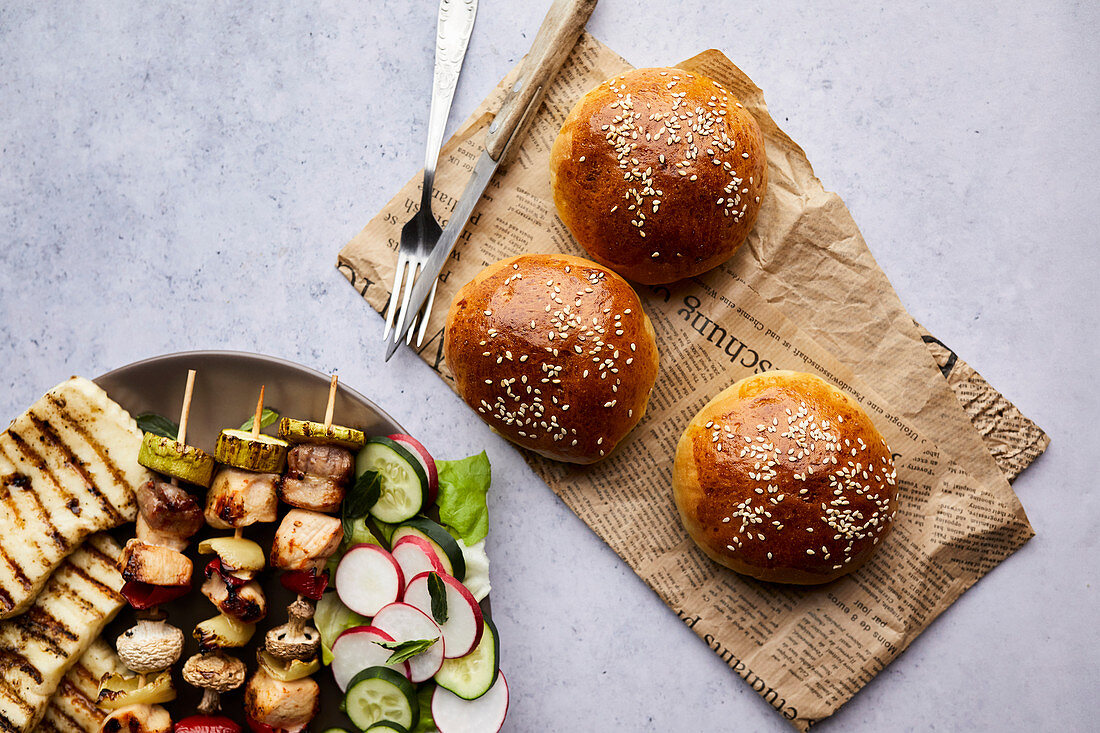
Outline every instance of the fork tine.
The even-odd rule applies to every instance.
[[[405,321],[407,317],[415,317],[415,314],[408,314],[408,309],[410,302],[413,285],[415,278],[416,264],[410,261],[404,289],[402,296],[402,302],[398,316],[398,320],[394,337],[394,342],[399,344],[401,335],[403,333]]]
[[[399,252],[398,262],[395,271],[395,278],[387,310],[383,342],[387,341],[394,326],[394,319],[397,309],[397,302],[400,296],[404,270],[407,260],[407,256],[404,252]]]
[[[412,315],[412,320],[408,331],[406,335],[406,344],[411,346],[414,333],[418,327],[418,322],[425,323],[426,319],[421,322],[421,315],[418,313]],[[410,264],[410,271],[415,267],[415,275],[419,275],[422,266],[421,262],[414,265]],[[415,280],[414,274],[410,274],[409,285],[408,289],[411,296],[412,284]]]
[[[417,337],[417,347],[422,346],[423,340],[431,314],[438,283],[438,279],[433,287],[425,306],[424,306],[421,317],[422,319]]]

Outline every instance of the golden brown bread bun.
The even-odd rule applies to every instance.
[[[715,397],[693,419],[678,442],[673,475],[674,497],[686,530],[703,551],[718,563],[763,581],[804,584],[826,583],[856,569],[866,562],[890,527],[896,510],[896,476],[890,449],[863,409],[850,397],[815,375],[789,371],[770,371],[741,380]]]
[[[767,164],[763,137],[755,120],[726,89],[712,79],[674,68],[638,69],[605,81],[582,98],[566,118],[551,150],[550,177],[558,214],[580,244],[595,259],[628,278],[645,284],[667,283],[707,271],[729,258],[745,239],[754,224],[767,184]]]
[[[631,286],[618,275],[591,261],[567,255],[523,255],[492,264],[461,288],[451,303],[446,322],[444,352],[462,398],[491,426],[514,443],[556,460],[585,464],[604,458],[642,417],[659,368],[654,330]]]

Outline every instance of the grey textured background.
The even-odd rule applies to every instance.
[[[442,458],[488,449],[496,469],[489,548],[494,564],[493,606],[504,643],[503,664],[513,688],[509,731],[786,730],[784,722],[723,664],[422,364],[407,351],[385,366],[378,341],[382,324],[334,269],[336,252],[420,165],[425,132],[436,7],[432,0],[380,2],[8,2],[0,9],[0,415],[14,416],[48,387],[74,372],[90,376],[150,355],[205,347],[257,351],[340,372],[342,380],[378,401]],[[1096,725],[1100,645],[1097,628],[1097,393],[1090,370],[1097,357],[1096,257],[1100,6],[1089,2],[883,4],[673,0],[657,4],[603,0],[589,26],[592,32],[636,65],[668,65],[710,46],[722,49],[763,88],[775,119],[805,149],[826,187],[842,194],[877,258],[914,314],[1053,436],[1052,448],[1015,484],[1039,536],[967,594],[821,730],[1083,730]],[[482,1],[450,129],[525,52],[549,2]]]

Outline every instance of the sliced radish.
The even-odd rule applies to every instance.
[[[410,682],[419,683],[429,679],[437,673],[442,665],[445,654],[445,640],[438,625],[427,615],[417,608],[406,603],[397,602],[388,605],[379,611],[372,621],[372,625],[386,632],[397,642],[427,639],[439,639],[436,643],[423,652],[407,660]]]
[[[411,436],[402,434],[394,434],[387,437],[409,450],[419,461],[428,477],[429,487],[429,504],[435,502],[438,490],[438,474],[435,461],[425,447],[417,440]]]
[[[432,696],[431,711],[434,722],[440,733],[496,733],[502,728],[509,705],[509,689],[504,675],[501,671],[492,687],[482,696],[474,700],[465,700],[442,687],[437,686]]]
[[[410,535],[406,535],[393,544],[391,553],[400,566],[405,578],[410,579],[421,573],[431,571],[446,574],[446,569],[431,543],[421,537]]]
[[[409,673],[406,662],[388,666],[386,662],[393,653],[376,642],[394,642],[393,636],[373,626],[359,626],[344,631],[333,642],[331,667],[334,678],[341,691],[345,691],[349,681],[362,670],[374,666],[386,666],[408,677]]]
[[[400,565],[387,550],[375,544],[363,543],[352,546],[344,555],[337,566],[335,584],[340,600],[350,609],[364,616],[372,617],[382,608],[401,597],[405,580]]]
[[[445,658],[460,658],[471,652],[477,645],[481,638],[484,626],[482,613],[479,605],[470,592],[458,581],[449,575],[439,574],[446,587],[447,609],[447,620],[440,626],[445,644]],[[431,599],[428,586],[428,573],[421,573],[408,582],[404,597],[405,603],[413,605],[431,617]]]

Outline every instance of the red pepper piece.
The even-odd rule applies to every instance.
[[[174,724],[174,733],[242,733],[242,727],[234,721],[223,716],[193,715]]]
[[[225,570],[222,566],[220,558],[214,558],[205,566],[204,573],[205,577],[209,579],[215,572],[219,575],[226,584],[230,586],[239,587],[244,585],[249,582],[250,578],[240,578]]]
[[[329,576],[327,570],[318,575],[315,569],[285,572],[280,578],[281,584],[289,590],[315,601],[320,600],[329,583]]]
[[[187,594],[191,590],[191,585],[173,586],[159,586],[137,581],[127,581],[120,592],[135,610],[145,610],[177,599]]]
[[[249,716],[246,716],[246,721],[250,729],[255,733],[278,733],[278,730],[266,724],[256,721]]]

